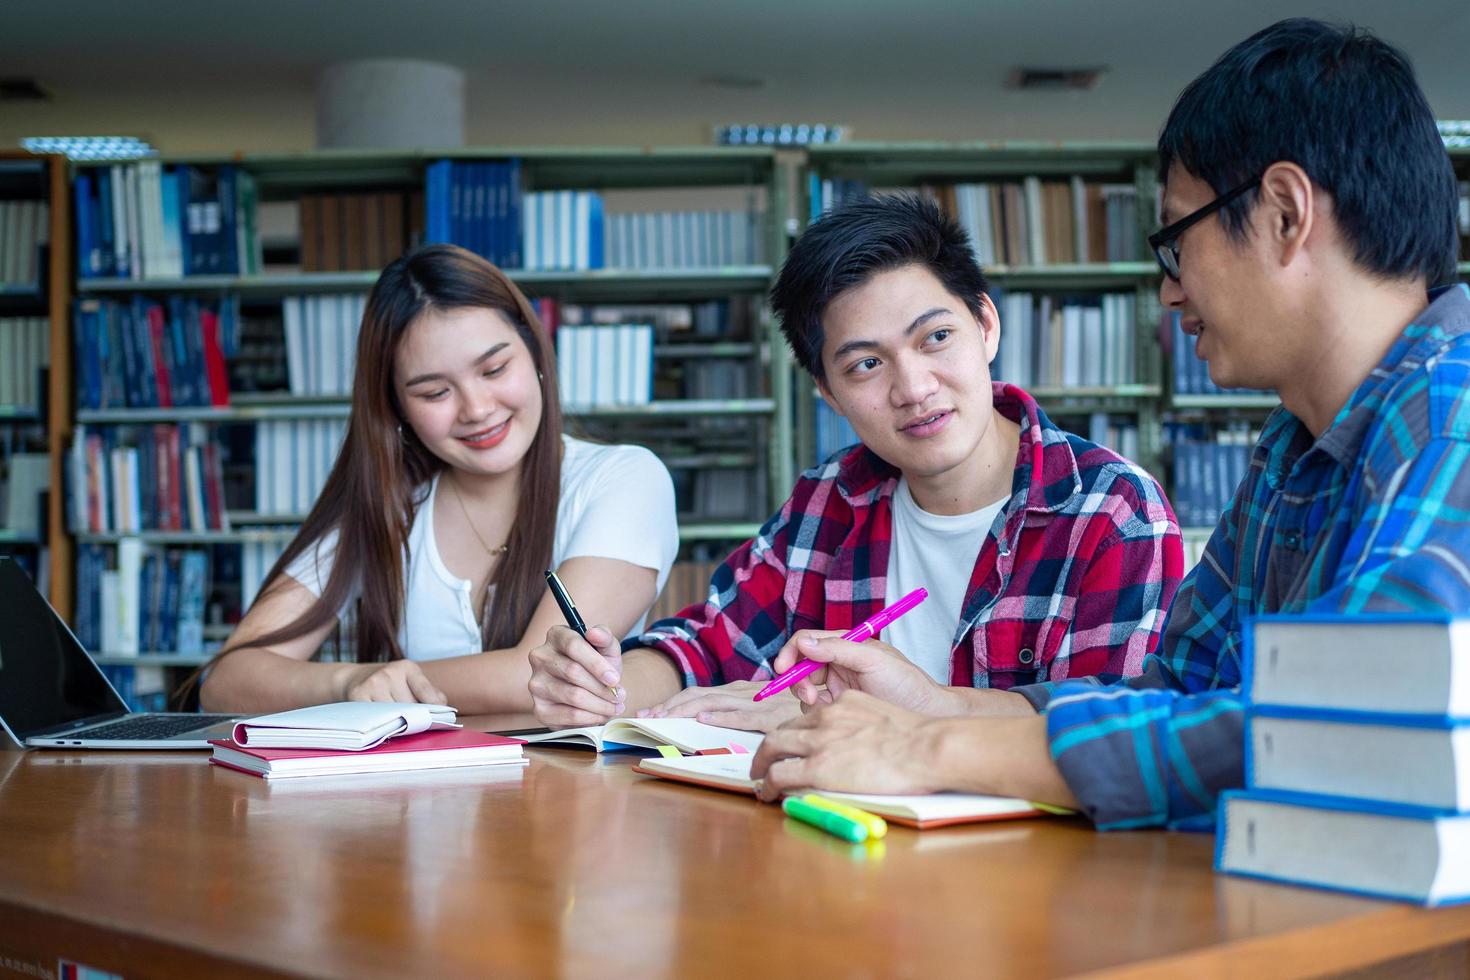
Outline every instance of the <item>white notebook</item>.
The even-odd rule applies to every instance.
[[[847,803],[905,825],[922,828],[964,823],[1038,816],[1045,811],[1026,800],[975,794],[943,793],[920,795],[890,795],[841,793],[821,790],[821,796]],[[634,771],[708,787],[752,794],[756,792],[758,782],[750,778],[752,756],[731,754],[676,758],[651,758],[640,760]]]
[[[604,725],[518,736],[530,745],[547,744],[592,747],[599,752],[638,748],[655,748],[661,745],[671,745],[688,755],[715,750],[731,750],[734,745],[753,753],[765,738],[761,733],[712,726],[687,718],[644,719],[636,718],[619,718]]]
[[[358,751],[373,748],[391,737],[430,730],[459,728],[454,707],[416,703],[374,702],[342,702],[314,706],[240,720],[233,728],[233,742],[255,748],[313,748]]]

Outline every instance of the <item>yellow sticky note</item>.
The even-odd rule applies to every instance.
[[[1031,806],[1044,813],[1065,816],[1076,815],[1078,811],[1055,805],[1047,804],[1034,801],[1029,801]]]
[[[656,747],[661,756],[665,758],[682,758],[682,753],[674,746],[665,744]]]

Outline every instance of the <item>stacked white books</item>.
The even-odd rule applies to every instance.
[[[1436,905],[1470,901],[1470,619],[1415,616],[1259,616],[1246,625],[1244,690],[1249,703],[1246,726],[1246,789],[1222,795],[1216,865],[1221,871]]]

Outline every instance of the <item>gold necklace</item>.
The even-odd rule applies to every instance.
[[[451,482],[451,490],[459,504],[462,513],[473,534],[482,547],[491,557],[496,558],[505,555],[508,551],[508,542],[503,544],[498,548],[491,548],[485,541],[478,530],[465,505],[456,483]]]

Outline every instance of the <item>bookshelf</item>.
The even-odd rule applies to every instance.
[[[1129,143],[1005,143],[975,142],[857,143],[809,148],[800,212],[809,222],[845,194],[915,189],[934,197],[973,233],[994,298],[1002,316],[1001,352],[992,368],[997,377],[1016,381],[1034,395],[1050,416],[1085,435],[1090,427],[1128,432],[1130,454],[1158,475],[1166,471],[1160,418],[1167,407],[1164,367],[1158,341],[1157,265],[1147,257],[1144,240],[1154,218],[1157,185],[1151,145]],[[1040,337],[1049,324],[1046,303],[1091,305],[1104,296],[1121,297],[1102,320],[1106,336],[1116,339],[1112,370],[1071,372],[1076,376],[1041,376],[1049,357],[1030,348],[1014,362],[1036,368],[1022,376],[1007,376],[1007,345],[1018,346],[1018,336]],[[827,448],[824,434],[831,426],[813,393],[795,400],[799,412],[797,458],[809,465]],[[1056,216],[1070,219],[1067,246],[1045,256],[1032,251],[1026,219],[1043,217],[1049,231]],[[1132,201],[1131,212],[1096,211],[1092,217],[1108,219],[1107,239],[1088,240],[1076,214],[1095,198],[1102,202],[1105,193]],[[1043,190],[1061,187],[1078,196],[1070,214],[1054,216]],[[1027,231],[1007,239],[1002,214],[1021,214]],[[1024,313],[1018,325],[1010,314]]]
[[[71,541],[65,531],[62,458],[70,433],[70,362],[69,303],[72,287],[69,193],[65,158],[5,151],[0,154],[0,377],[0,480],[5,488],[6,509],[0,512],[0,554],[14,555],[43,580],[49,599],[64,617],[71,614],[73,597]],[[22,498],[34,492],[39,478],[46,485],[44,510],[36,511]],[[33,471],[23,476],[16,455],[31,456]]]
[[[652,397],[618,405],[563,402],[570,429],[580,435],[648,445],[665,459],[678,485],[745,480],[756,488],[737,513],[705,512],[681,498],[680,530],[686,553],[707,554],[753,534],[786,493],[794,477],[791,364],[763,300],[785,252],[792,164],[763,148],[584,149],[513,147],[403,153],[321,152],[300,154],[157,158],[136,175],[121,161],[73,165],[70,177],[79,189],[78,233],[101,259],[79,270],[76,343],[83,374],[65,409],[83,439],[100,438],[107,453],[120,446],[146,474],[154,439],[179,430],[186,453],[206,439],[221,455],[218,516],[211,504],[204,522],[92,523],[74,499],[71,522],[88,581],[115,566],[123,549],[169,560],[175,551],[207,552],[212,572],[204,653],[166,654],[141,638],[136,653],[93,643],[99,663],[112,667],[178,667],[198,663],[250,597],[250,583],[290,539],[315,494],[261,497],[273,459],[260,433],[277,426],[331,440],[349,415],[350,356],[321,389],[305,393],[287,386],[278,364],[264,383],[248,366],[290,356],[288,303],[354,324],[333,351],[349,352],[359,303],[399,248],[371,262],[329,254],[328,212],[345,225],[358,207],[371,223],[403,220],[403,246],[421,241],[435,214],[435,172],[463,174],[467,213],[476,178],[514,164],[525,205],[537,196],[597,194],[608,215],[638,215],[667,192],[677,198],[675,209],[656,214],[686,238],[744,210],[752,218],[733,247],[710,231],[683,252],[660,244],[665,261],[641,261],[630,267],[525,268],[490,253],[554,325],[598,324],[617,307],[684,309],[696,329],[658,327],[652,345]],[[164,407],[145,397],[97,401],[85,386],[96,357],[88,339],[157,308],[171,330],[179,309],[218,317],[230,377],[228,404],[201,401]],[[234,189],[218,191],[238,235],[233,267],[193,271],[188,257],[201,249],[186,228],[180,264],[166,267],[144,237],[134,255],[113,261],[119,227],[135,231],[126,221],[103,235],[102,213],[114,214],[102,188],[162,185],[162,215],[196,204],[191,184],[226,183]],[[703,393],[688,378],[700,372],[739,375],[746,381],[737,394]],[[706,194],[726,209],[681,217]],[[281,209],[294,210],[294,243],[280,233]],[[142,255],[142,278],[116,275],[108,265],[136,264]],[[729,331],[705,329],[712,307]],[[147,218],[145,193],[137,208]]]

